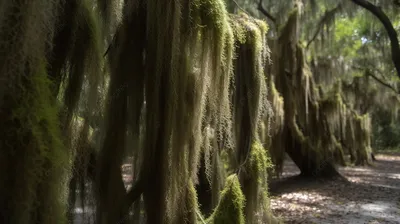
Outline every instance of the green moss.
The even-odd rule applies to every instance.
[[[260,142],[255,142],[252,146],[249,159],[246,165],[246,169],[248,174],[244,181],[244,193],[247,201],[245,209],[246,219],[249,223],[265,223],[266,220],[272,218],[273,216],[272,212],[269,205],[270,201],[268,195],[268,187],[267,182],[268,168],[272,168],[272,163],[266,151]]]
[[[255,19],[250,17],[246,14],[243,13],[238,15],[231,15],[230,20],[231,26],[236,40],[241,44],[245,44],[247,43],[253,46],[255,54],[257,54],[264,46],[266,44],[263,39],[268,31],[268,25],[264,21]]]
[[[19,106],[13,110],[13,120],[18,121],[21,125],[20,129],[10,130],[21,136],[25,136],[25,139],[15,145],[14,150],[19,150],[20,154],[25,164],[24,170],[18,171],[24,181],[23,185],[18,187],[15,191],[16,197],[14,214],[10,214],[16,223],[24,223],[31,219],[40,220],[40,223],[65,223],[65,200],[66,184],[68,165],[68,155],[63,145],[63,141],[61,137],[58,109],[50,88],[51,83],[47,77],[46,69],[44,63],[40,62],[38,66],[32,73],[31,77],[26,81]]]
[[[254,143],[253,143],[248,163],[249,164],[248,166],[250,171],[250,175],[254,178],[260,183],[261,185],[265,178],[262,178],[266,175],[267,169],[272,167],[272,163],[270,159],[267,154],[267,152],[264,148],[260,142],[256,142]]]
[[[219,203],[212,215],[207,219],[207,223],[214,224],[245,224],[245,219],[244,215],[243,210],[245,203],[245,199],[241,189],[239,181],[237,175],[230,175],[226,180],[224,189],[221,193],[221,198]]]
[[[223,33],[226,28],[226,24],[228,17],[227,18],[228,13],[227,13],[224,1],[220,0],[206,0],[202,1],[198,0],[197,1],[193,1],[194,8],[197,9],[200,16],[201,17],[202,25],[208,26],[208,29],[213,29],[221,31],[222,37],[224,33]]]
[[[145,92],[146,110],[145,122],[146,126],[144,142],[144,166],[161,177],[155,181],[153,192],[144,195],[147,204],[148,222],[180,223],[177,218],[182,220],[184,215],[179,213],[181,200],[186,200],[187,195],[182,192],[181,187],[187,184],[189,180],[196,178],[198,160],[202,137],[201,131],[206,110],[210,115],[211,127],[214,131],[215,142],[212,146],[218,146],[221,140],[229,139],[231,116],[230,118],[229,88],[232,75],[233,35],[227,19],[228,15],[222,0],[210,0],[204,1],[197,0],[188,2],[177,1],[172,4],[148,2],[146,8],[148,16],[146,22],[147,29],[146,68]],[[218,148],[212,147],[216,156]],[[157,141],[153,141],[156,135]]]
[[[234,36],[235,36],[235,38],[239,43],[244,44],[246,41],[245,28],[238,23],[238,22],[233,15],[230,19],[230,21]]]
[[[179,217],[175,220],[177,222],[175,223],[190,224],[195,224],[199,221],[197,220],[202,218],[201,214],[198,213],[199,209],[198,203],[197,200],[197,196],[196,191],[192,182],[193,181],[189,181],[188,186],[186,190],[185,201],[179,206],[181,206],[180,210],[178,214]]]

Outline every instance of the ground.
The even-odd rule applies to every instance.
[[[300,172],[291,160],[285,161],[284,170],[281,179],[274,179],[270,181],[271,201],[271,206],[275,215],[280,216],[287,224],[296,223],[313,224],[311,223],[327,224],[400,224],[400,153],[388,155],[378,154],[375,161],[372,166],[360,167],[344,167],[338,168],[344,179],[338,179],[326,181],[317,181],[301,179],[296,177]],[[127,188],[131,188],[132,178],[132,167],[128,164],[124,164],[122,168],[123,172],[123,179]],[[75,223],[82,223],[82,209],[78,206],[75,211],[76,212]],[[86,213],[90,215],[91,209],[87,208]]]
[[[400,223],[400,153],[395,154],[378,154],[375,161],[372,166],[360,167],[345,167],[339,168],[340,173],[343,175],[344,179],[339,179],[323,181],[313,181],[301,179],[294,177],[300,173],[292,161],[285,161],[284,172],[281,179],[277,179],[271,180],[271,206],[275,215],[281,216],[285,223],[314,223],[343,224],[347,223],[354,224],[373,224]]]

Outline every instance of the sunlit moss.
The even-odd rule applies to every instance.
[[[146,120],[146,131],[144,139],[144,166],[146,171],[158,173],[160,177],[152,192],[145,192],[145,203],[152,203],[155,207],[149,206],[147,210],[149,222],[177,223],[186,214],[180,210],[179,205],[186,200],[187,195],[183,194],[180,188],[196,178],[202,139],[202,132],[203,118],[210,119],[210,127],[214,132],[212,148],[208,152],[208,139],[205,135],[205,153],[214,156],[218,154],[216,145],[230,142],[231,125],[229,89],[232,76],[233,36],[228,20],[228,16],[223,1],[219,0],[208,1],[193,1],[188,5],[180,6],[184,2],[162,3],[147,2],[147,13],[155,16],[148,16],[146,21],[147,31],[146,67],[145,73],[148,77],[145,82]],[[157,142],[153,139],[157,135]]]
[[[242,192],[238,178],[236,175],[230,175],[226,180],[225,186],[223,191],[221,192],[221,196],[220,201],[218,205],[212,215],[208,218],[206,222],[212,224],[245,224],[245,219],[244,215],[243,210],[245,203],[245,198]]]
[[[263,178],[268,168],[272,167],[272,163],[270,159],[267,154],[266,149],[262,146],[260,142],[257,142],[253,143],[248,163],[250,175],[256,179],[261,185],[264,178]]]
[[[250,223],[276,223],[269,220],[275,220],[270,207],[270,200],[268,196],[268,186],[267,181],[268,169],[272,167],[272,162],[267,153],[267,151],[259,142],[255,142],[252,146],[250,156],[246,168],[248,174],[245,180],[246,184],[243,189],[247,202],[245,208],[246,220]]]

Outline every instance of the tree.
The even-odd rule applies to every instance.
[[[368,29],[364,19],[359,21],[360,10],[353,10],[352,6],[344,0],[334,4],[328,1],[314,2],[293,1],[289,4],[281,4],[270,1],[261,1],[251,7],[259,9],[262,14],[274,23],[286,23],[278,32],[279,38],[271,37],[278,40],[276,45],[284,47],[273,48],[272,52],[284,54],[273,61],[280,61],[284,58],[288,58],[285,68],[272,69],[277,76],[273,78],[278,91],[282,95],[284,104],[285,123],[292,122],[292,125],[285,125],[288,129],[292,136],[281,136],[283,132],[276,133],[272,140],[273,149],[272,158],[279,169],[280,166],[278,160],[282,161],[282,150],[273,148],[285,148],[288,153],[299,167],[303,174],[314,176],[316,167],[326,169],[336,163],[345,164],[343,155],[345,151],[351,154],[353,161],[359,164],[369,163],[369,145],[370,121],[368,117],[357,115],[370,111],[367,106],[378,102],[365,103],[367,93],[377,93],[376,85],[367,81],[357,88],[347,89],[348,82],[353,79],[349,74],[359,73],[358,68],[365,68],[365,73],[380,85],[394,89],[391,83],[386,82],[374,74],[368,65],[374,64],[378,68],[389,72],[391,68],[380,60],[374,59],[370,51],[386,52],[372,46],[368,41],[372,38],[368,32],[364,32],[364,27]],[[299,56],[295,52],[303,52],[301,39],[308,39],[305,52],[306,64],[311,64],[311,71],[305,72],[313,76],[297,75],[304,80],[312,80],[308,83],[304,81],[295,83],[286,81],[281,77],[292,77],[288,80],[296,80],[296,75],[306,73],[302,71],[297,73],[293,72],[303,67],[297,63]],[[315,147],[319,148],[320,140],[324,141],[323,146],[332,145],[332,149],[326,150],[334,154],[326,159],[322,156],[311,156],[316,151],[311,149]],[[321,131],[311,132],[306,130],[311,127],[317,129],[309,123],[316,115],[321,116],[319,123],[326,123],[322,129],[325,133],[329,133],[325,137],[320,135]],[[298,144],[284,146],[274,143],[280,139],[291,139],[293,135],[297,140]],[[297,4],[299,16],[301,14],[302,20],[295,20],[292,14],[287,13],[293,6]],[[302,116],[305,110],[312,114],[313,105],[318,105],[318,113],[310,116]],[[344,16],[358,19],[354,24],[357,28],[349,26],[349,21]],[[299,143],[314,138],[318,140],[307,146]],[[349,29],[350,33],[346,31],[345,38],[337,37],[342,29]],[[384,99],[390,100],[391,92],[379,87],[380,92],[390,92]],[[311,164],[323,162],[324,166],[314,165],[302,167],[302,164],[310,164],[311,159]],[[355,91],[364,87],[376,89],[372,91]],[[346,20],[346,25],[341,28],[337,23],[342,20]],[[292,37],[291,42],[278,43],[285,38]],[[307,94],[311,98],[308,103],[301,98],[307,99]],[[280,111],[279,105],[273,106],[276,111]],[[316,18],[318,21],[317,26],[313,25]],[[354,133],[365,133],[357,137]],[[299,41],[297,49],[293,46]],[[292,24],[291,32],[288,24]],[[272,101],[280,104],[278,100]],[[355,94],[355,98],[349,97]],[[351,149],[357,149],[353,153]],[[315,92],[316,86],[319,90]],[[298,148],[309,148],[302,150]],[[350,40],[349,35],[353,36]],[[288,94],[289,89],[292,93]]]
[[[352,0],[354,3],[364,8],[369,11],[379,19],[386,30],[390,40],[391,46],[391,48],[392,60],[397,72],[397,73],[400,78],[400,46],[398,36],[396,31],[387,15],[378,7],[365,0]]]

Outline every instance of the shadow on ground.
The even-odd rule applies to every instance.
[[[274,212],[285,220],[285,223],[336,223],[340,224],[349,223],[354,224],[363,223],[400,223],[400,155],[376,155],[377,160],[373,166],[365,167],[343,167],[339,168],[340,173],[346,178],[324,181],[318,181],[302,178],[296,175],[300,173],[292,161],[285,161],[283,178],[279,179],[274,179],[270,181],[271,200],[271,206]]]

